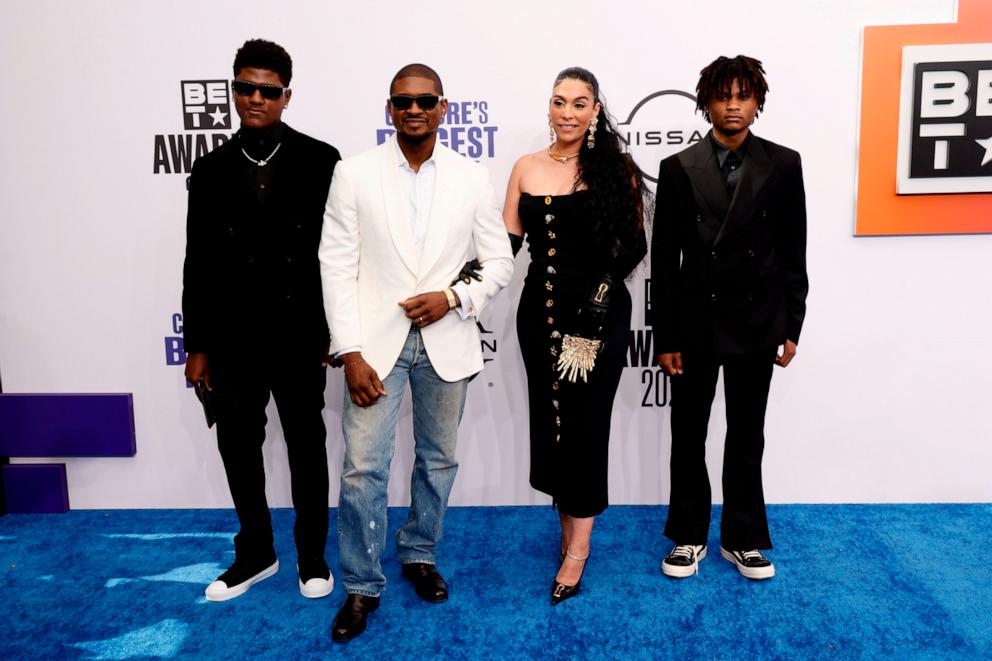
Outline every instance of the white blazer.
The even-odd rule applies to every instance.
[[[482,282],[473,280],[467,287],[476,315],[511,280],[513,269],[512,252],[495,194],[486,168],[437,143],[433,155],[436,165],[433,200],[421,257],[415,249],[408,199],[402,197],[396,138],[391,138],[378,147],[337,163],[328,196],[319,251],[324,304],[332,341],[332,352],[359,345],[364,358],[383,380],[392,369],[401,351],[412,324],[398,303],[416,294],[443,290],[456,278],[465,262],[475,255],[482,264]],[[473,317],[463,320],[456,310],[420,330],[424,345],[436,373],[446,381],[456,381],[481,371],[483,364],[480,337]]]

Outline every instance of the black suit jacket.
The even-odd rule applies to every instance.
[[[283,352],[305,353],[309,358],[322,351],[328,340],[317,253],[330,181],[340,154],[334,147],[284,126],[280,150],[273,160],[271,196],[263,207],[257,202],[238,136],[195,162],[190,178],[183,297],[184,345],[187,352],[230,353],[278,347]]]
[[[714,148],[708,138],[661,162],[652,243],[651,317],[657,354],[688,350],[707,351],[718,355],[752,353],[778,346],[788,339],[798,343],[804,317],[808,283],[805,259],[806,229],[805,197],[799,153],[753,135],[748,142],[743,168],[732,201],[722,180]]]

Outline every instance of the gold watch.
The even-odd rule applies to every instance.
[[[449,311],[457,307],[457,304],[454,292],[451,288],[447,288],[443,290],[443,292],[447,299]]]

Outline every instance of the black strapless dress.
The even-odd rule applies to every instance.
[[[527,375],[530,416],[531,486],[550,495],[562,512],[575,517],[599,516],[608,506],[608,447],[613,403],[625,363],[631,325],[631,299],[626,286],[614,288],[603,332],[604,347],[587,382],[559,380],[555,367],[563,336],[574,331],[577,312],[588,298],[599,276],[610,269],[609,247],[594,240],[592,224],[582,212],[587,190],[567,195],[542,197],[522,194],[519,209],[531,258],[517,313],[517,332]]]

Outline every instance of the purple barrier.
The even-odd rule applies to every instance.
[[[0,516],[3,516],[6,512],[6,508],[3,485],[3,475],[2,468],[9,463],[9,458],[0,456]]]
[[[0,467],[7,513],[66,513],[69,508],[69,502],[65,464],[11,464]]]
[[[132,395],[128,393],[100,394],[4,394],[0,395],[0,456],[21,457],[131,457],[136,453]]]

